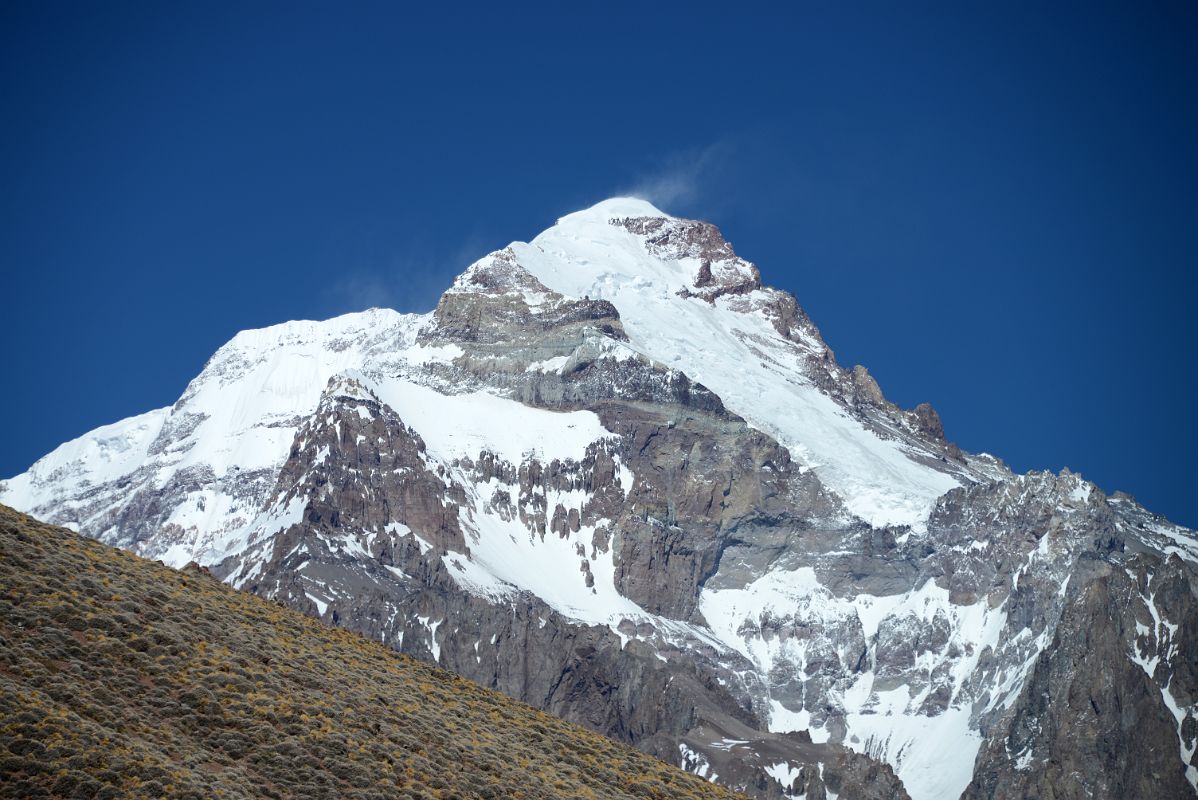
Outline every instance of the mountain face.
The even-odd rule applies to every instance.
[[[60,447],[0,487],[0,502],[175,567],[195,560],[229,583],[356,631],[758,798],[1188,797],[1198,792],[1198,539],[1120,494],[1109,496],[1074,473],[1015,475],[993,456],[964,453],[949,441],[933,408],[898,409],[863,367],[842,368],[794,297],[768,287],[710,224],[668,216],[642,200],[614,199],[566,217],[529,243],[514,243],[469,266],[428,315],[402,315],[385,309],[240,333],[217,352],[175,405],[107,426]]]

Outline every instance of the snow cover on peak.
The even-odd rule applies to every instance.
[[[613,197],[597,203],[590,207],[567,215],[559,219],[557,225],[566,226],[586,220],[596,220],[606,223],[609,219],[647,217],[673,219],[673,217],[657,208],[647,200],[634,197]]]
[[[172,498],[170,515],[164,522],[175,540],[154,542],[141,555],[163,558],[176,567],[193,560],[209,563],[238,540],[258,513],[288,452],[300,421],[314,411],[332,375],[376,361],[390,366],[408,359],[417,363],[454,357],[448,348],[418,347],[415,336],[429,323],[431,315],[406,315],[387,309],[373,309],[321,321],[295,321],[237,333],[213,355],[175,404],[98,429],[60,447],[38,461],[25,473],[0,483],[0,502],[102,538],[121,534],[112,527],[126,506],[138,503],[138,492],[163,493]]]
[[[801,466],[815,470],[823,482],[841,497],[850,512],[876,526],[905,525],[921,531],[937,497],[960,484],[952,477],[913,459],[899,442],[881,438],[851,416],[804,373],[796,343],[781,336],[760,307],[745,302],[745,292],[709,300],[691,294],[704,270],[704,258],[663,256],[661,249],[651,250],[645,236],[613,222],[622,216],[666,216],[642,200],[615,199],[567,216],[527,244],[515,243],[509,248],[521,266],[551,290],[568,297],[602,299],[614,304],[633,346],[648,357],[679,370],[714,391],[732,411],[782,443]],[[752,289],[750,296],[768,300],[773,289]],[[737,269],[752,272],[752,265],[731,257]]]
[[[304,342],[331,341],[342,337],[357,335],[386,328],[417,316],[402,314],[391,309],[374,307],[360,312],[352,312],[324,320],[292,320],[261,328],[241,330],[218,350],[217,354],[230,350],[245,351],[264,351],[278,346],[291,345]]]
[[[99,428],[61,445],[37,461],[26,472],[0,483],[0,501],[20,509],[32,509],[51,503],[60,496],[63,484],[73,484],[82,487],[97,485],[118,479],[136,469],[146,458],[148,449],[159,434],[171,410],[167,407],[154,410]]]
[[[253,469],[279,466],[287,453],[298,417],[312,413],[331,376],[347,369],[361,366],[370,354],[402,351],[413,342],[416,334],[427,322],[427,316],[405,315],[385,309],[375,309],[318,322],[299,321],[239,333],[213,356],[201,374],[188,387],[171,416],[189,414],[201,421],[183,463],[202,463],[212,467],[218,476],[232,468]],[[235,384],[236,391],[225,390]]]

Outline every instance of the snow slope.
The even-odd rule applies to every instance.
[[[170,416],[170,408],[160,408],[99,428],[61,445],[39,460],[26,472],[0,484],[0,500],[16,508],[37,508],[58,501],[72,494],[71,489],[80,489],[117,480],[135,470],[146,460],[148,448],[160,433],[164,422]]]
[[[173,540],[148,543],[140,555],[167,559],[176,567],[195,559],[207,564],[234,545],[257,516],[288,453],[300,421],[312,413],[330,376],[397,353],[437,356],[410,346],[429,315],[402,315],[391,310],[373,309],[320,322],[297,321],[239,333],[216,352],[174,405],[106,426],[57,448],[19,476],[0,483],[0,502],[104,538],[110,532],[110,520],[141,491],[164,492],[173,499],[170,513],[160,526],[175,531]]]
[[[803,374],[792,343],[783,339],[763,314],[733,310],[731,298],[719,298],[713,305],[697,297],[681,298],[678,292],[692,287],[701,263],[696,259],[666,260],[649,254],[643,237],[610,223],[612,219],[628,217],[669,217],[646,201],[618,197],[565,217],[528,244],[511,245],[521,265],[551,289],[567,296],[599,298],[614,303],[634,347],[653,359],[684,372],[719,395],[727,407],[786,446],[800,463],[815,470],[823,482],[841,496],[849,510],[872,524],[922,526],[936,498],[959,484],[952,477],[912,460],[897,442],[882,439],[852,418]]]

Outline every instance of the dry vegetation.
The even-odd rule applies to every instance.
[[[730,793],[621,745],[344,631],[227,587],[198,571],[177,572],[0,507],[0,795],[13,797],[352,798],[664,798],[733,797]]]

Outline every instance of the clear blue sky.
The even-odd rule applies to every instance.
[[[13,475],[62,441],[119,418],[172,403],[211,353],[239,329],[381,305],[425,311],[467,262],[514,239],[528,239],[564,213],[617,193],[642,190],[667,211],[712,219],[770,283],[796,293],[845,364],[865,363],[899,404],[934,403],[950,436],[967,449],[993,451],[1017,469],[1071,467],[1108,489],[1122,488],[1177,521],[1197,526],[1194,275],[1198,254],[1198,4],[1051,4],[798,4],[779,14],[748,4],[525,4],[8,2],[0,10],[0,258],[4,279],[0,475]]]

